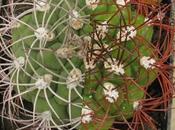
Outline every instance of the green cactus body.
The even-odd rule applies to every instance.
[[[12,38],[14,43],[11,48],[11,50],[17,58],[24,57],[25,61],[18,73],[12,76],[13,82],[17,84],[14,89],[18,94],[23,93],[22,98],[32,102],[36,113],[43,113],[46,111],[50,111],[53,119],[58,125],[71,122],[78,118],[81,125],[75,127],[83,130],[85,126],[91,130],[95,130],[101,124],[91,121],[83,122],[82,111],[83,106],[87,104],[88,107],[94,111],[91,113],[98,117],[102,117],[106,115],[106,110],[109,109],[108,114],[108,119],[102,127],[105,130],[109,129],[115,119],[119,120],[123,120],[122,114],[127,119],[131,117],[134,111],[133,103],[145,97],[143,88],[148,86],[157,76],[157,70],[149,66],[146,68],[140,64],[141,57],[152,57],[156,60],[157,59],[150,44],[153,32],[153,28],[143,24],[145,18],[132,10],[130,4],[124,7],[118,5],[112,0],[101,0],[97,5],[87,5],[86,0],[59,0],[51,0],[46,5],[47,9],[36,6],[33,12],[19,19],[20,27],[12,29]],[[110,91],[115,91],[115,97],[111,97],[107,94],[111,86],[115,87]],[[90,62],[85,60],[94,61],[90,66]],[[89,42],[86,38],[90,38]],[[90,68],[89,70],[86,65]]]

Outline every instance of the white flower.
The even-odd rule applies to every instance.
[[[154,59],[147,56],[143,56],[140,60],[140,65],[141,65],[146,69],[153,69],[156,67],[153,66],[156,62]]]
[[[113,103],[116,101],[119,96],[119,92],[118,92],[113,84],[109,82],[107,82],[103,84],[104,88],[105,89],[103,89],[106,100],[108,100],[108,102]]]
[[[86,105],[82,108],[81,115],[81,122],[85,124],[90,123],[88,122],[92,121],[92,119],[93,113],[94,113],[92,109],[91,109]]]
[[[45,74],[45,75],[37,79],[37,81],[35,83],[35,87],[39,89],[44,89],[48,87],[49,87],[53,77],[51,77],[53,76],[49,74]]]
[[[97,7],[99,2],[101,1],[99,0],[86,0],[86,4],[89,8],[93,10]]]
[[[123,68],[124,66],[121,64],[117,64],[120,62],[115,59],[112,60],[111,58],[107,58],[107,61],[104,62],[104,66],[106,70],[107,68],[109,72],[113,72],[118,75],[120,75],[121,74],[122,76],[125,72]]]
[[[83,83],[83,79],[81,70],[77,68],[75,68],[71,70],[68,76],[66,81],[67,85],[68,86],[66,87],[71,89],[77,87],[82,81]]]
[[[45,11],[50,9],[50,5],[48,4],[48,0],[35,0],[35,4],[37,5],[35,5],[37,10],[40,11]]]
[[[18,69],[24,66],[25,62],[25,58],[22,56],[19,57],[13,61],[13,63],[16,69],[17,68]]]
[[[121,39],[122,42],[126,40],[126,41],[130,40],[130,39],[135,37],[137,33],[137,32],[134,26],[128,26],[126,27],[122,27],[121,29],[117,34],[117,39]]]
[[[84,24],[83,23],[82,18],[81,20],[80,15],[76,10],[72,10],[69,15],[69,24],[73,29],[78,30],[82,28]]]
[[[94,38],[96,41],[97,39],[98,41],[98,37],[100,38],[104,39],[105,38],[108,31],[108,28],[107,21],[102,22],[100,25],[97,25],[95,35],[94,33]],[[97,38],[97,34],[98,36]]]
[[[127,3],[131,0],[116,0],[116,4],[119,4],[121,6],[125,6],[126,4]]]

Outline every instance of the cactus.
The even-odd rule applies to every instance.
[[[56,128],[60,130],[66,129],[73,130],[73,129],[106,130],[110,129],[115,121],[125,121],[133,117],[136,111],[142,109],[141,101],[146,98],[146,88],[160,75],[157,62],[161,60],[156,47],[152,44],[153,32],[153,26],[150,25],[150,19],[133,8],[130,0],[34,0],[34,3],[24,3],[33,6],[18,16],[12,17],[10,24],[11,38],[12,42],[10,45],[2,44],[2,51],[6,53],[9,58],[4,60],[7,62],[4,66],[9,70],[9,74],[2,79],[1,82],[9,85],[7,92],[4,95],[4,104],[8,103],[12,106],[7,113],[12,116],[8,117],[13,121],[18,120],[19,114],[22,120],[26,120],[27,126],[25,123],[19,129],[33,128],[38,129],[47,129]],[[32,104],[32,109],[30,112],[24,104],[24,100]],[[19,112],[12,114],[13,108]],[[2,72],[5,72],[2,66],[1,68]],[[14,101],[18,99],[18,104]],[[15,94],[12,94],[13,90]]]

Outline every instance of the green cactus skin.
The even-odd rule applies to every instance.
[[[76,0],[52,0],[48,3],[50,7],[47,11],[36,10],[36,6],[33,12],[24,16],[19,19],[20,27],[12,29],[12,39],[14,44],[11,48],[11,50],[17,58],[20,57],[25,57],[25,65],[12,78],[14,83],[19,84],[13,87],[18,94],[28,91],[27,93],[22,95],[22,98],[33,103],[35,113],[42,113],[46,111],[50,111],[53,119],[58,125],[65,123],[65,124],[76,118],[81,118],[81,113],[83,105],[87,104],[89,108],[95,112],[95,117],[104,117],[109,106],[108,116],[109,120],[105,122],[102,130],[106,130],[110,128],[114,120],[123,120],[123,116],[127,119],[131,118],[135,110],[133,107],[134,102],[141,100],[145,95],[143,89],[149,85],[157,77],[157,72],[155,68],[146,68],[140,64],[140,59],[145,56],[152,57],[157,61],[157,57],[154,53],[154,49],[150,44],[153,32],[153,27],[144,24],[145,17],[132,10],[129,3],[124,7],[117,4],[112,0],[101,0],[95,9],[88,8],[85,0],[78,0],[78,4]],[[113,84],[118,93],[117,99],[112,99],[112,104],[108,101],[104,93],[105,83],[109,83]],[[121,63],[124,72],[115,73],[114,70],[110,71],[111,68],[105,68],[105,66],[111,66],[110,59],[119,61],[118,65]],[[77,78],[79,82],[67,83],[68,78],[73,69],[79,69],[74,74],[81,72],[80,77]],[[92,121],[89,123],[81,123],[82,125],[75,127],[83,130],[85,125],[90,130],[96,129],[101,125]],[[96,66],[95,66],[89,71],[86,67],[83,59],[87,59],[94,60]],[[89,49],[83,51],[85,45],[87,42],[83,37],[91,37]],[[97,29],[103,26],[107,31],[103,34]],[[75,20],[78,18],[70,18],[72,14],[76,16],[77,14],[83,17]],[[122,31],[129,29],[129,28],[133,29],[123,36]],[[74,27],[71,26],[75,22],[80,23]],[[24,84],[34,84],[30,86],[21,85]],[[73,42],[73,36],[77,37]],[[82,52],[86,51],[84,57]],[[136,33],[133,37],[131,33]],[[29,91],[32,86],[33,90]],[[90,59],[87,55],[90,54]]]

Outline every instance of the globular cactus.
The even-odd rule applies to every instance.
[[[65,129],[73,129],[106,130],[110,129],[115,121],[125,121],[133,117],[133,113],[142,108],[140,101],[146,98],[147,94],[146,89],[158,76],[158,71],[157,62],[160,58],[155,46],[151,43],[153,35],[153,26],[150,25],[150,19],[143,15],[137,12],[136,8],[134,8],[130,0],[34,0],[34,3],[24,3],[27,5],[33,5],[29,9],[25,11],[18,16],[12,17],[10,24],[11,37],[12,43],[8,45],[3,44],[3,50],[9,58],[4,60],[9,63],[1,64],[9,70],[8,76],[5,76],[1,82],[10,85],[4,95],[4,105],[7,102],[13,106],[12,108],[18,110],[18,114],[12,114],[9,118],[14,121],[18,120],[17,115],[23,120],[26,120],[19,129],[33,128],[38,129],[47,129],[56,128],[60,130]],[[32,109],[30,112],[24,104],[24,100],[32,103]],[[18,99],[19,104],[13,103],[15,99]],[[13,113],[9,107],[8,114]]]

